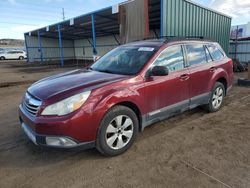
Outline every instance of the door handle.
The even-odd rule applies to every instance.
[[[215,72],[216,68],[217,67],[211,67],[210,70],[210,72]]]
[[[190,79],[189,78],[189,74],[184,74],[180,76],[180,80],[183,81]]]

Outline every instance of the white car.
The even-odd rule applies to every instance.
[[[22,50],[10,50],[6,51],[0,51],[0,60],[14,59],[18,59],[22,60],[26,58],[27,58],[26,52]]]

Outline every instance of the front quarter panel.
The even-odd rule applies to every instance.
[[[130,102],[135,104],[139,109],[142,114],[143,114],[145,110],[144,91],[143,86],[144,84],[143,79],[139,76],[125,80],[96,90],[93,94],[93,98],[96,98],[95,105],[93,105],[93,112],[95,112],[99,118],[101,116],[100,121],[101,121],[106,112],[111,108],[117,104],[123,102]]]

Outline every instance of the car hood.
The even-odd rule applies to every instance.
[[[113,74],[87,70],[75,70],[73,71],[72,71],[60,74],[43,79],[35,83],[28,88],[28,92],[35,97],[41,100],[45,100],[54,96],[65,93],[72,92],[80,91],[89,89],[93,89],[104,85],[107,84],[118,81],[122,80],[128,77],[129,76]]]

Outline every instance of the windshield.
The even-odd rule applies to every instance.
[[[118,47],[109,52],[101,58],[95,63],[91,66],[91,69],[97,71],[111,73],[115,74],[132,75],[137,74],[142,68],[145,64],[155,52],[155,49],[150,47]]]

